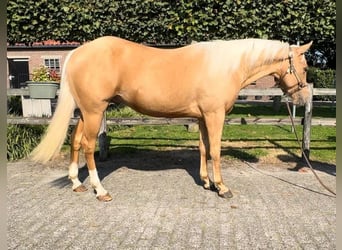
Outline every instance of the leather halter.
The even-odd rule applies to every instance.
[[[282,90],[288,94],[292,94],[296,92],[301,90],[303,88],[308,86],[308,84],[303,82],[299,76],[293,63],[293,53],[291,47],[289,47],[289,54],[288,58],[289,62],[289,67],[286,72],[280,79],[281,81],[285,76],[287,74],[293,74],[295,77],[298,83],[290,87],[287,87],[285,91],[284,91],[283,87]],[[295,90],[290,92],[289,90],[294,89],[292,88],[297,87]]]

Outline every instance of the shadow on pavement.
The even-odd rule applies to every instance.
[[[193,179],[196,184],[202,186],[203,184],[199,176],[199,153],[197,149],[176,149],[163,151],[159,150],[142,150],[134,148],[125,148],[119,147],[111,150],[110,155],[106,161],[99,161],[97,152],[95,155],[95,159],[100,180],[102,180],[107,176],[119,169],[125,167],[129,169],[145,171],[158,171],[174,169],[184,169]],[[68,178],[68,174],[66,171],[66,175],[53,181],[51,185],[61,188],[71,185],[71,182]],[[79,168],[79,178],[82,183],[89,176],[86,164],[84,166]]]
[[[297,156],[281,155],[278,156],[278,157],[281,161],[286,162],[294,162],[296,165],[292,168],[288,168],[288,170],[293,171],[299,171],[305,167],[309,167],[307,163],[303,160]],[[312,165],[313,169],[319,171],[324,172],[331,175],[336,176],[336,165],[322,162],[309,160],[311,165]]]

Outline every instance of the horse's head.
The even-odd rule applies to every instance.
[[[295,46],[293,45],[289,47],[289,51],[288,60],[284,60],[282,64],[281,69],[275,75],[279,83],[280,87],[284,92],[292,98],[294,104],[303,105],[309,101],[312,95],[311,90],[306,80],[307,71],[308,67],[305,57],[304,53],[309,49],[312,44],[312,42],[301,46]]]

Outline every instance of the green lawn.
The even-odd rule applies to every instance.
[[[289,125],[225,125],[222,137],[222,156],[229,159],[256,160],[280,157],[279,155],[284,155],[297,160],[302,156],[296,138]],[[110,126],[108,134],[110,142],[110,150],[121,153],[131,153],[140,150],[166,150],[172,148],[177,148],[190,149],[197,148],[199,133],[192,133],[188,132],[186,127],[181,125],[173,125],[155,126],[145,125],[143,126]],[[310,159],[314,161],[330,164],[336,164],[336,127],[332,126],[312,126],[311,132],[310,153]],[[279,111],[275,112],[271,106],[258,106],[246,104],[236,104],[229,117],[235,118],[246,117],[275,118],[288,117],[286,105],[282,105]],[[332,118],[336,117],[336,108],[330,105],[321,107],[314,107],[313,112],[313,118]],[[107,117],[133,117],[142,116],[129,108],[125,108],[113,109],[107,113]],[[296,117],[302,117],[304,113],[304,107],[298,107],[296,111]],[[302,126],[296,126],[297,132],[300,138],[302,137]]]
[[[278,157],[274,155],[274,150],[278,151],[280,150],[293,157],[301,155],[299,147],[294,134],[289,126],[255,125],[227,125],[224,129],[222,139],[222,153],[223,157],[250,160],[256,160],[267,157]],[[124,126],[113,128],[108,134],[110,141],[110,149],[122,153],[131,153],[140,150],[165,150],[173,147],[177,148],[190,149],[198,146],[198,133],[192,133],[188,132],[185,126],[166,125],[164,126],[149,126],[136,126],[128,127]],[[312,129],[310,149],[310,159],[319,162],[332,164],[336,164],[336,127],[323,126],[313,126]],[[296,127],[301,138],[301,126]]]

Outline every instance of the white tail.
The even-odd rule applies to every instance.
[[[68,79],[67,74],[67,64],[70,57],[73,51],[71,51],[66,58],[63,68],[62,73],[60,87],[60,91],[59,95],[56,109],[51,121],[44,136],[42,140],[36,148],[32,151],[30,156],[33,161],[45,163],[58,154],[64,142],[67,132],[69,124],[70,119],[76,106],[74,99],[70,91]]]

